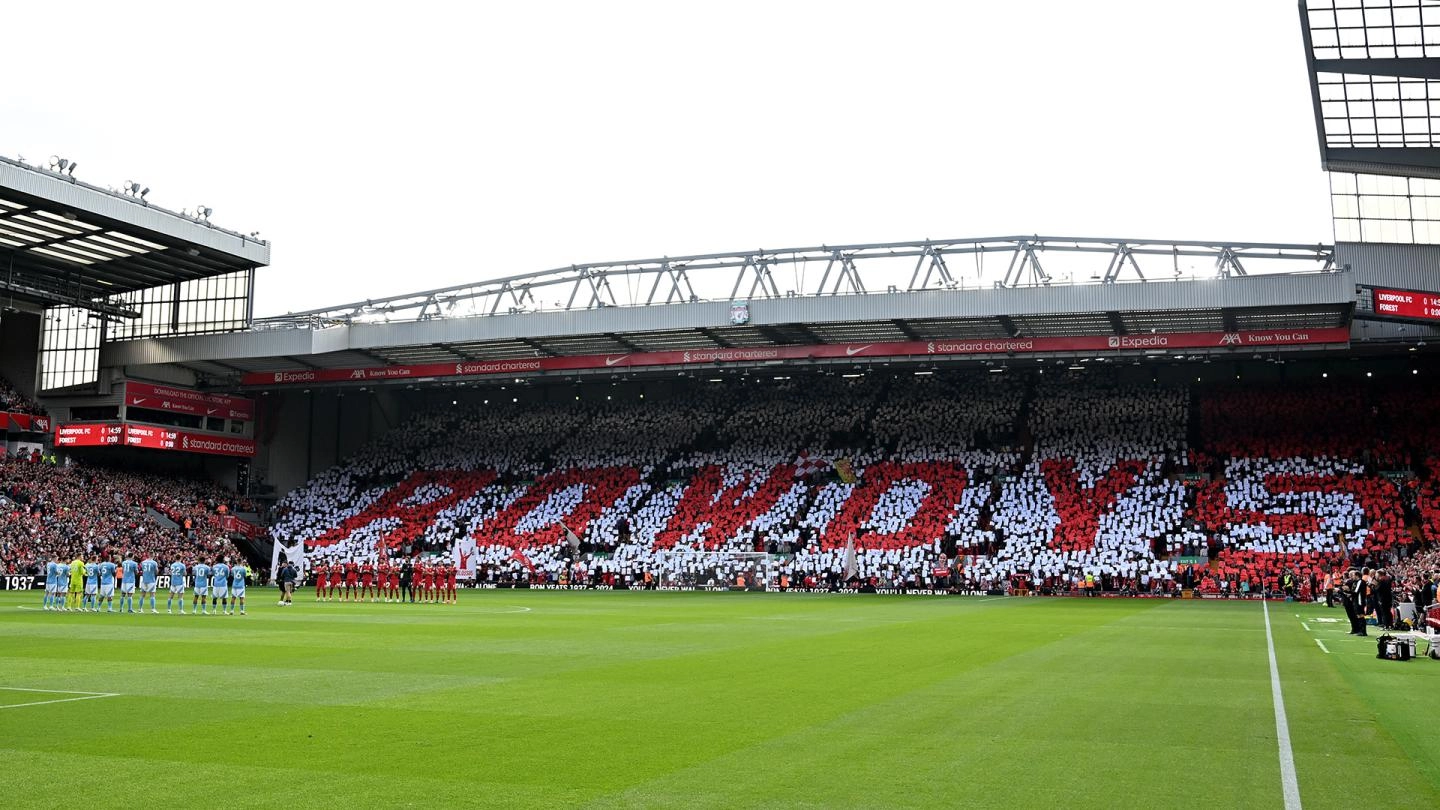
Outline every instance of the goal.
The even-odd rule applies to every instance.
[[[656,552],[654,565],[659,587],[690,588],[709,590],[773,590],[777,587],[775,566],[770,554],[750,552],[676,550]]]

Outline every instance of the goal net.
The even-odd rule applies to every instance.
[[[654,562],[658,583],[661,587],[688,587],[719,590],[773,590],[777,587],[775,566],[770,555],[765,553],[721,551],[657,551]]]

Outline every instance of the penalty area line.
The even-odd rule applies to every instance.
[[[29,702],[16,704],[0,705],[0,710],[42,705],[106,698],[119,696],[119,693],[84,692],[71,690],[61,690],[8,687],[0,687],[0,690],[32,693],[77,695],[77,697],[71,697]]]
[[[1315,643],[1327,654],[1330,654],[1330,652],[1321,639],[1316,638],[1318,639],[1314,639]]]
[[[1301,803],[1291,744],[1274,646],[1267,601],[1261,599],[1265,624],[1271,689],[1276,729],[1283,798],[1286,810],[1301,810]]]

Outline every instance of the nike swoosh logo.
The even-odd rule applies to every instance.
[[[626,359],[630,355],[626,355],[616,358],[605,357],[606,366],[612,366]]]
[[[853,356],[873,346],[875,344],[869,344],[859,347],[846,347],[846,356]]]
[[[146,401],[142,398],[133,398],[130,404],[133,405],[138,405]]]
[[[207,409],[207,415],[212,415],[217,412],[218,409]]]

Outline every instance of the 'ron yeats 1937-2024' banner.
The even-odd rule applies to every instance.
[[[906,357],[1132,351],[1161,351],[1207,349],[1253,349],[1348,343],[1350,335],[1348,327],[1335,328],[1063,337],[1035,337],[966,339],[736,348],[722,348],[557,357],[524,358],[351,368],[251,372],[242,375],[243,386],[267,386],[329,382],[374,381],[593,369],[629,369],[655,366],[818,359],[865,359]]]

